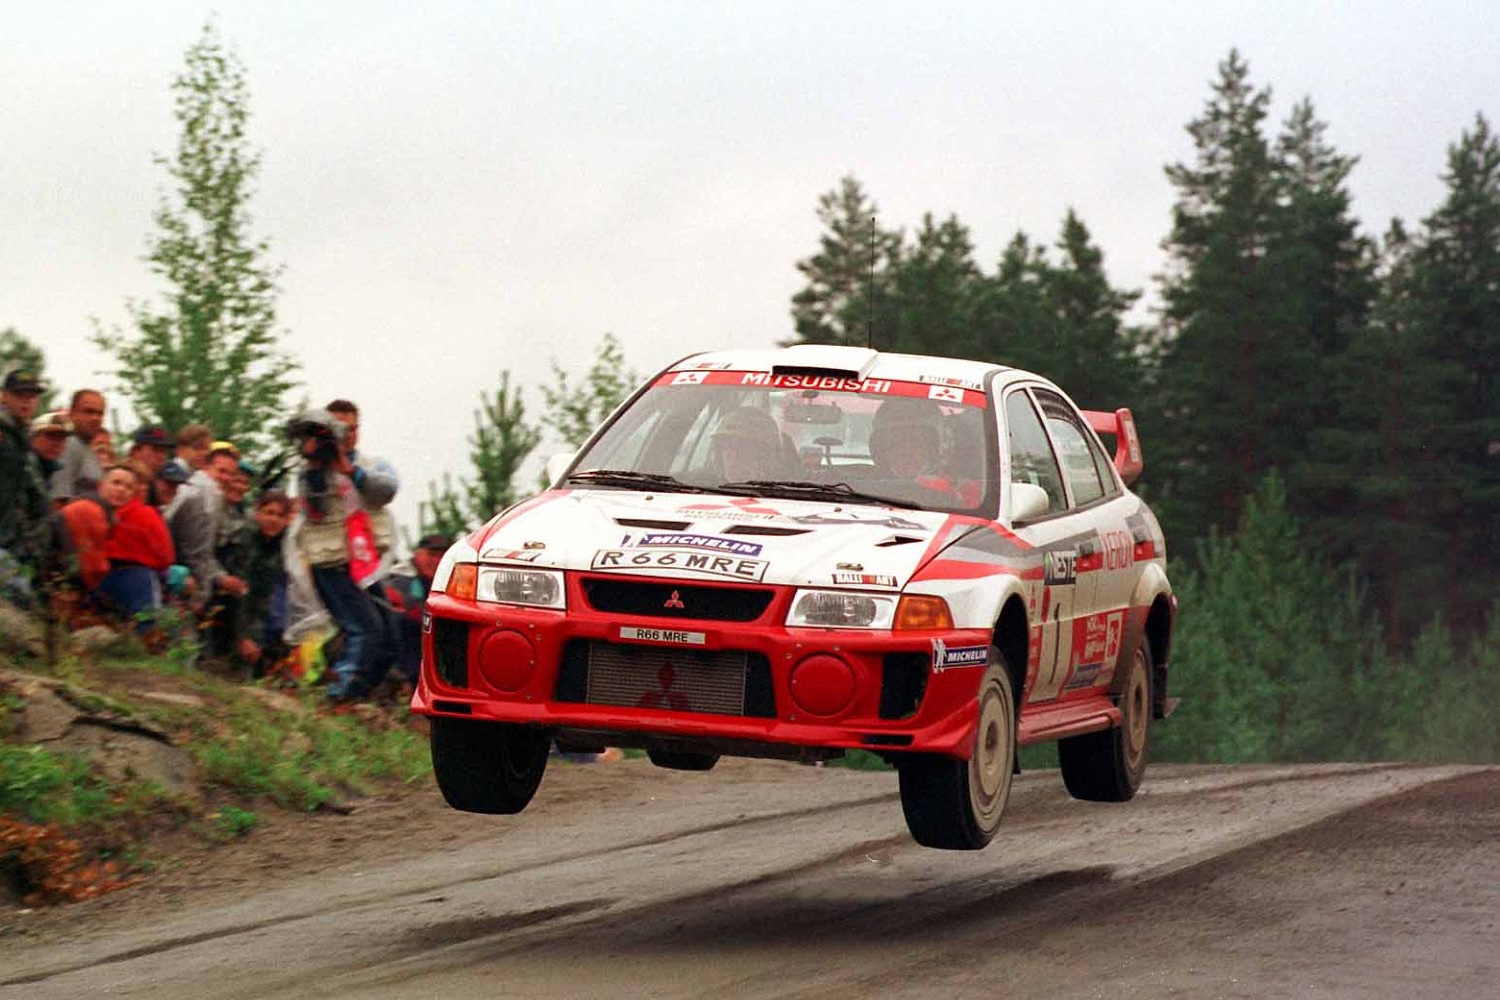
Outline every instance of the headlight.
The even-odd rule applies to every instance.
[[[565,607],[563,576],[560,571],[503,567],[483,567],[479,569],[477,600],[482,601],[561,609]]]
[[[896,598],[892,595],[877,595],[839,591],[801,590],[795,596],[786,622],[788,626],[885,629],[890,627],[895,614]]]

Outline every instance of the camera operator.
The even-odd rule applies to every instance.
[[[334,678],[327,690],[329,700],[343,702],[364,699],[381,679],[385,670],[381,649],[382,623],[371,600],[352,578],[348,520],[359,508],[359,496],[353,480],[355,467],[347,452],[345,425],[326,410],[310,410],[288,425],[288,432],[303,462],[298,479],[305,517],[297,536],[299,551],[308,564],[316,590],[344,637],[344,649],[331,668]]]

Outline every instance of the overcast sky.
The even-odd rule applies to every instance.
[[[0,22],[0,325],[13,327],[45,348],[51,377],[64,389],[104,382],[105,359],[87,343],[91,321],[123,323],[125,298],[156,294],[141,258],[165,174],[151,159],[177,143],[169,85],[210,12],[247,69],[262,175],[251,206],[255,229],[284,268],[279,319],[313,400],[350,396],[363,406],[366,447],[393,460],[405,479],[398,514],[410,520],[430,478],[465,470],[472,409],[503,368],[527,385],[547,378],[551,360],[582,373],[606,330],[620,337],[631,365],[644,374],[698,348],[767,345],[790,334],[789,298],[800,285],[794,263],[817,247],[816,198],[850,172],[867,185],[887,225],[915,225],[923,212],[954,213],[972,229],[987,271],[1017,229],[1050,244],[1071,205],[1094,234],[1115,284],[1150,290],[1173,200],[1162,166],[1192,158],[1184,126],[1204,108],[1219,61],[1238,46],[1259,85],[1272,87],[1274,129],[1297,98],[1310,96],[1337,149],[1362,158],[1351,181],[1357,215],[1376,233],[1395,215],[1415,222],[1438,204],[1446,149],[1481,111],[1494,121],[1500,96],[1500,9],[1481,2],[1095,3],[756,3],[244,2],[55,3],[5,3]]]

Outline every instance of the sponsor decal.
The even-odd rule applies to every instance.
[[[1123,611],[1117,611],[1106,614],[1095,614],[1079,619],[1075,626],[1074,645],[1078,661],[1082,664],[1097,664],[1101,666],[1112,663],[1118,658],[1123,631]]]
[[[914,531],[926,531],[926,527],[920,523],[893,515],[874,518],[863,518],[850,514],[841,514],[837,517],[819,513],[789,517],[792,522],[810,525],[848,525],[853,524],[886,527],[894,529]]]
[[[855,572],[834,572],[832,575],[833,583],[837,584],[846,585],[888,587],[893,588],[897,585],[896,579],[893,575],[875,574],[867,574]]]
[[[626,534],[620,543],[620,547],[650,547],[703,548],[739,556],[759,556],[763,545],[735,539],[703,534],[672,532],[654,532],[638,536]]]
[[[1109,570],[1120,570],[1129,569],[1134,563],[1134,544],[1132,536],[1122,531],[1107,531],[1102,534],[1104,553],[1104,569]]]
[[[663,607],[669,609],[685,609],[686,605],[681,599],[679,591],[673,590],[668,599],[664,602]]]
[[[421,631],[425,634],[431,633],[432,629],[432,614],[424,608],[422,615],[421,622]]]
[[[692,712],[692,706],[685,692],[674,687],[676,676],[676,668],[668,662],[658,670],[659,689],[645,691],[637,701],[637,708],[666,708],[680,712]]]
[[[1093,662],[1095,663],[1082,664],[1077,667],[1065,687],[1066,691],[1092,685],[1098,678],[1103,667],[1103,662]]]
[[[964,402],[964,390],[960,387],[934,385],[929,388],[928,397],[934,400],[959,403]]]
[[[713,361],[701,361],[688,366],[692,369],[703,370],[728,370],[731,366],[732,362],[724,361],[715,362]]]
[[[710,519],[719,520],[736,520],[778,518],[782,516],[782,511],[772,506],[768,506],[762,498],[752,497],[740,497],[725,503],[703,503],[687,505],[678,509],[677,513],[690,514],[701,514]]]
[[[948,669],[967,667],[985,667],[988,662],[988,646],[970,646],[948,647],[942,639],[933,639],[931,643],[932,649],[932,669],[935,674]]]
[[[949,386],[969,389],[975,391],[982,391],[982,386],[978,380],[947,376],[926,374],[918,376],[918,381],[925,384]]]
[[[544,551],[536,548],[531,550],[503,550],[489,551],[482,554],[482,560],[486,562],[494,560],[528,562],[534,562]]]
[[[717,555],[699,551],[668,549],[658,550],[624,549],[617,548],[596,550],[590,566],[595,570],[663,570],[675,572],[688,572],[753,581],[761,580],[768,566],[768,561],[728,555]]]
[[[1047,585],[1070,585],[1076,583],[1077,573],[1078,553],[1076,549],[1048,551],[1044,553],[1044,580]]]
[[[624,639],[682,645],[706,645],[706,633],[646,627],[630,627],[622,626],[619,631],[619,638]]]
[[[793,375],[774,375],[770,373],[744,373],[739,384],[777,388],[886,393],[890,391],[893,383],[889,380],[844,378],[835,376]]]
[[[686,371],[675,374],[671,381],[671,385],[696,384],[702,384],[708,375],[706,371],[699,370],[697,371]]]

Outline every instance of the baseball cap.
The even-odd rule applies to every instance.
[[[173,442],[165,429],[157,425],[146,425],[137,430],[133,436],[133,443],[137,445],[145,445],[165,449],[173,448]]]
[[[451,545],[450,539],[442,533],[429,533],[421,538],[418,542],[416,548],[437,551],[446,551]]]
[[[34,370],[23,367],[14,367],[5,373],[3,384],[3,391],[24,394],[40,394],[46,390],[46,386]]]
[[[60,410],[46,412],[31,422],[31,430],[33,434],[46,433],[71,434],[75,430],[67,411]]]
[[[181,485],[189,481],[191,473],[175,461],[171,461],[166,464],[158,475],[158,478],[167,482]]]

